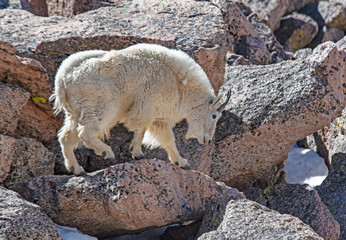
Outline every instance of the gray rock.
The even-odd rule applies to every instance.
[[[241,2],[235,2],[223,0],[213,0],[212,2],[218,6],[221,10],[224,20],[230,35],[229,38],[230,45],[228,50],[242,56],[246,59],[248,59],[251,64],[261,64],[276,63],[290,58],[284,51],[282,46],[276,39],[270,28],[261,22],[257,15],[253,13],[251,9]]]
[[[271,56],[271,63],[278,63],[283,61],[292,59],[292,56],[284,50],[284,48],[277,39],[271,29],[266,25],[262,23],[260,23],[255,14],[251,16],[250,21],[253,25],[255,30],[256,31],[258,36],[264,43]]]
[[[329,125],[334,119],[340,116],[345,104],[342,83],[346,80],[343,76],[344,70],[342,51],[337,48],[334,43],[325,43],[316,48],[310,56],[303,60],[287,61],[266,66],[226,66],[225,84],[219,92],[224,93],[231,88],[232,94],[231,100],[219,121],[215,135],[215,142],[207,146],[202,160],[194,158],[196,169],[208,174],[215,179],[242,190],[254,185],[264,188],[273,184],[278,178],[287,158],[288,151],[294,142],[317,130]]]
[[[285,13],[289,5],[289,1],[287,0],[264,0],[266,1],[260,0],[242,0],[242,2],[249,6],[252,10],[252,11],[256,13],[263,22],[270,27],[272,31],[274,31],[279,28],[280,24],[280,20]]]
[[[219,8],[207,2],[185,1],[181,0],[171,1],[163,1],[139,0],[133,1],[127,0],[117,7],[105,7],[83,13],[71,19],[62,17],[52,17],[44,18],[35,16],[25,11],[17,10],[3,10],[0,14],[0,33],[4,41],[11,42],[21,54],[27,55],[40,60],[49,73],[52,80],[61,61],[74,52],[91,49],[121,49],[140,42],[156,43],[173,48],[181,49],[191,55],[204,69],[217,92],[223,81],[225,59],[227,48],[227,44],[225,26],[223,18]]]
[[[227,198],[234,199],[244,198],[238,190],[230,188],[223,184],[214,182],[210,177],[198,172],[183,170],[170,163],[154,159],[130,162],[118,165],[80,177],[60,176],[50,176],[38,177],[29,183],[25,192],[20,193],[27,199],[41,206],[54,222],[61,225],[76,227],[84,233],[99,237],[104,237],[119,234],[138,232],[144,229],[157,227],[199,219],[203,216],[206,207],[209,202]]]
[[[50,218],[46,215],[40,207],[32,203],[28,202],[23,199],[16,193],[7,189],[0,187],[0,238],[3,239],[18,239],[27,240],[34,239],[57,240],[62,240],[54,224]]]
[[[310,48],[314,48],[318,46],[320,44],[327,41],[337,42],[338,41],[344,37],[344,31],[340,29],[336,28],[331,28],[324,26],[321,28],[320,28],[317,34],[313,40],[308,46]]]
[[[337,240],[340,236],[340,226],[331,214],[320,198],[317,191],[312,188],[308,185],[291,184],[280,186],[276,186],[270,189],[264,196],[267,202],[266,206],[283,214],[288,214],[293,215],[312,227],[313,230],[325,239],[332,239]]]
[[[252,62],[254,64],[267,64],[271,62],[271,56],[264,43],[258,36],[253,26],[246,17],[235,2],[223,0],[219,1],[211,1],[220,8],[221,12],[230,35],[228,38],[230,43],[229,50],[236,54],[241,55]]]
[[[34,177],[50,174],[54,174],[54,163],[50,153],[41,143],[33,139],[25,138],[16,138],[0,134],[0,184],[12,190],[21,191],[25,184]]]
[[[329,174],[322,184],[316,188],[322,200],[328,208],[334,217],[340,225],[341,232],[340,239],[346,239],[346,210],[344,206],[346,206],[346,189],[345,185],[346,177],[345,179],[346,165],[346,152],[335,153],[332,157],[332,161],[331,168]]]
[[[314,150],[320,156],[325,159],[325,162],[329,169],[331,168],[332,156],[337,153],[346,153],[346,108],[342,111],[342,116],[336,119],[327,127],[325,127],[318,131],[297,142],[300,147],[309,148]]]
[[[312,49],[310,48],[305,48],[301,49],[295,52],[294,57],[296,59],[304,59],[308,57],[312,52]]]
[[[344,31],[346,31],[346,4],[344,4],[334,1],[319,1],[319,2],[306,5],[301,11],[301,13],[308,15],[311,17],[318,23],[319,27],[323,27],[324,25],[328,27],[334,28],[338,28]]]
[[[289,5],[286,11],[286,15],[287,14],[301,10],[303,7],[311,3],[315,3],[319,1],[320,0],[290,0],[289,3]]]
[[[288,51],[294,52],[307,46],[314,38],[318,32],[318,26],[316,22],[311,18],[302,14],[294,13],[284,17],[281,20],[280,27],[276,32],[275,30],[275,35],[280,43],[284,46],[284,48]]]
[[[213,231],[205,233],[198,238],[198,240],[205,240],[210,239],[212,240],[249,239],[323,239],[317,234],[307,225],[302,222],[297,218],[286,214],[281,214],[273,210],[271,210],[255,202],[245,199],[240,200],[232,200],[228,203],[217,229]]]

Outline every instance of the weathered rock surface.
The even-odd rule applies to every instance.
[[[8,131],[3,133],[13,134],[14,133],[18,136],[30,137],[42,141],[47,141],[56,137],[56,133],[59,126],[57,120],[52,117],[52,108],[48,101],[48,99],[52,92],[52,83],[46,71],[42,66],[40,62],[31,58],[21,57],[15,48],[8,43],[0,41],[0,82],[12,85],[20,86],[30,94],[30,100],[26,99],[24,107],[18,105],[19,98],[8,98],[6,105],[13,106],[13,114],[15,113],[15,117],[9,133]],[[18,111],[20,107],[22,111]],[[6,116],[7,118],[11,116]]]
[[[93,1],[85,0],[72,0],[68,1],[60,0],[42,0],[40,1],[44,1],[47,6],[47,14],[48,16],[52,16],[56,15],[59,16],[72,17],[78,14],[88,11],[107,6],[117,6],[121,5],[122,1],[118,0],[91,0]]]
[[[344,50],[338,48],[331,42],[320,45],[308,58],[302,60],[288,61],[282,63],[265,66],[226,66],[225,84],[222,89],[221,94],[231,89],[233,97],[219,121],[216,131],[215,142],[207,146],[203,160],[195,163],[196,169],[208,174],[218,181],[224,181],[227,185],[244,189],[254,184],[264,187],[272,185],[279,175],[285,163],[289,149],[294,142],[319,129],[330,124],[336,117],[340,116],[345,104],[344,90],[342,86],[345,80],[344,75],[345,59],[340,52]]]
[[[315,3],[319,1],[320,0],[290,0],[289,3],[288,7],[286,11],[286,13],[290,13],[301,10],[303,7],[311,3]]]
[[[345,183],[346,179],[345,175],[346,171],[346,152],[340,152],[333,155],[332,158],[331,170],[330,170],[329,174],[322,184],[316,188],[322,201],[323,201],[340,225],[341,232],[340,239],[346,239],[346,210],[344,206],[346,205],[346,188]]]
[[[36,176],[48,175],[54,173],[54,163],[51,155],[47,149],[39,142],[33,139],[25,138],[15,138],[0,134],[0,184],[8,188],[15,190],[19,190],[31,179]]]
[[[106,7],[80,14],[72,19],[60,17],[52,17],[44,18],[35,16],[25,11],[15,10],[4,10],[0,12],[1,24],[1,33],[2,39],[12,43],[20,53],[28,55],[34,54],[34,58],[41,59],[44,66],[50,73],[52,79],[62,59],[74,52],[90,49],[121,49],[136,43],[142,42],[157,43],[165,46],[178,48],[190,54],[205,70],[216,92],[223,82],[225,58],[227,49],[227,44],[225,26],[221,12],[217,7],[207,2],[185,1],[180,0],[174,1],[142,1],[138,0],[134,1],[127,0],[117,7]]]
[[[326,164],[330,170],[332,160],[332,156],[337,153],[346,153],[346,108],[342,111],[342,116],[338,118],[330,124],[330,126],[324,128],[316,132],[297,142],[298,146],[313,149],[320,156],[325,159]]]
[[[11,85],[5,84],[0,83],[0,117],[1,115],[0,122],[0,133],[8,135],[13,135],[17,127],[18,117],[20,111],[22,107],[26,104],[30,97],[30,93],[19,87]]]
[[[306,5],[301,11],[303,13],[310,16],[311,17],[317,22],[320,27],[325,26],[334,28],[338,28],[344,31],[346,31],[346,4],[338,3],[339,2],[325,1],[319,1],[319,2]]]
[[[40,207],[32,203],[28,202],[23,199],[16,193],[7,189],[0,187],[0,238],[3,239],[31,239],[60,240],[61,238],[54,224],[50,218],[46,215]]]
[[[308,46],[308,47],[313,48],[317,47],[321,43],[329,41],[336,42],[340,40],[344,37],[344,31],[340,29],[336,28],[331,28],[324,26],[325,27],[320,28],[317,34],[313,40]]]
[[[52,83],[49,78],[46,71],[43,67],[39,61],[30,58],[20,57],[14,47],[5,42],[0,42],[0,81],[4,83],[15,85],[19,86],[31,93],[31,98],[36,99],[38,104],[40,104],[39,107],[45,110],[49,113],[52,113],[51,107],[46,101],[51,94],[53,88]]]
[[[243,195],[236,190],[215,182],[209,177],[198,172],[188,171],[183,170],[169,163],[158,160],[153,159],[132,162],[121,164],[81,177],[57,176],[49,176],[39,177],[30,182],[26,192],[21,192],[25,198],[41,206],[52,220],[58,224],[76,227],[84,233],[100,237],[142,230],[146,228],[162,226],[174,223],[180,223],[201,218],[207,203],[216,199],[227,197],[233,199],[243,198]]]
[[[242,56],[251,62],[251,64],[264,64],[282,62],[280,61],[290,59],[284,51],[280,43],[276,39],[269,27],[262,23],[259,18],[255,15],[251,9],[241,2],[235,2],[223,0],[213,0],[212,3],[219,7],[222,13],[229,34],[228,38],[229,44],[228,50]]]
[[[46,0],[21,0],[22,9],[26,10],[38,16],[44,16],[44,17],[48,16],[48,13],[47,2]],[[67,4],[71,1],[67,1],[65,5],[69,5]],[[49,2],[54,2],[52,1],[48,1]]]
[[[249,6],[259,17],[264,23],[270,27],[272,31],[274,31],[279,28],[280,24],[280,20],[283,15],[285,14],[287,9],[289,5],[289,1],[287,0],[267,0],[263,1],[251,0],[242,0],[242,2]]]
[[[222,220],[216,230],[205,233],[198,238],[198,240],[208,240],[206,239],[214,240],[237,239],[323,239],[317,234],[307,225],[302,222],[297,218],[286,214],[283,215],[273,210],[271,210],[255,202],[245,199],[240,200],[231,200],[223,211]]]
[[[308,185],[292,184],[287,184],[285,185],[277,185],[272,188],[265,190],[264,192],[257,195],[252,195],[246,194],[251,200],[255,200],[265,206],[282,214],[289,214],[298,218],[305,223],[311,226],[313,230],[325,239],[339,239],[340,235],[340,225],[333,217],[320,198],[317,191],[312,188]]]
[[[318,25],[313,19],[308,16],[301,14],[295,13],[286,16],[281,19],[280,27],[275,33],[278,40],[284,47],[288,51],[294,52],[307,46],[314,38],[318,32]]]

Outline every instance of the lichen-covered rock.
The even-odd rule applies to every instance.
[[[272,31],[274,31],[279,28],[280,24],[280,20],[285,13],[289,5],[289,0],[264,0],[266,1],[260,0],[242,0],[242,2],[249,6],[252,10],[252,11],[256,13],[263,22],[270,27]]]
[[[346,239],[346,207],[342,207],[346,205],[346,184],[345,186],[346,179],[345,175],[346,171],[346,152],[338,152],[340,153],[335,153],[332,157],[331,169],[327,177],[320,186],[317,186],[316,189],[318,192],[321,199],[328,208],[334,217],[340,225],[341,234],[339,239]]]
[[[281,214],[273,210],[271,210],[257,203],[246,199],[240,200],[231,200],[222,212],[221,221],[218,225],[220,225],[213,231],[207,232],[201,235],[197,240],[208,240],[253,239],[323,239],[308,226],[295,217],[285,214]],[[200,232],[204,232],[202,228]]]
[[[225,58],[227,50],[227,44],[225,26],[221,12],[216,6],[204,1],[185,1],[181,0],[167,1],[138,0],[134,1],[127,0],[116,7],[105,7],[83,13],[71,19],[60,17],[51,17],[45,18],[35,16],[25,11],[15,10],[4,10],[0,12],[1,24],[0,33],[3,40],[11,42],[21,54],[26,54],[40,60],[44,66],[50,73],[52,79],[61,61],[68,55],[78,51],[92,49],[121,49],[140,42],[154,43],[182,50],[188,53],[200,64],[207,74],[216,92],[223,82]]]
[[[288,184],[284,185],[277,185],[272,188],[264,190],[264,193],[250,200],[257,200],[270,209],[275,210],[283,214],[289,214],[295,216],[305,223],[311,226],[313,230],[325,239],[339,239],[340,235],[340,225],[333,217],[320,198],[317,191],[307,185],[293,184]]]
[[[30,180],[34,177],[43,175],[52,174],[54,173],[54,163],[48,150],[39,142],[33,139],[25,138],[15,138],[0,134],[0,184],[13,190],[19,190]]]
[[[337,48],[335,44],[329,42],[319,46],[307,59],[290,61],[264,66],[226,66],[225,84],[221,90],[221,94],[231,89],[232,97],[218,123],[215,135],[216,141],[206,147],[202,160],[194,158],[196,169],[208,174],[218,181],[222,181],[231,186],[244,189],[254,184],[264,188],[273,184],[279,176],[287,158],[288,151],[294,142],[319,129],[330,124],[336,118],[340,116],[345,104],[345,95],[342,85],[345,80],[342,50]]]
[[[278,40],[284,47],[288,51],[294,52],[307,46],[314,38],[318,32],[318,25],[313,19],[308,16],[301,14],[297,13],[293,13],[282,18],[281,21],[280,27],[275,33]]]
[[[0,117],[1,115],[0,122],[0,133],[7,135],[13,135],[17,127],[18,117],[20,111],[22,107],[26,104],[30,97],[30,93],[19,87],[11,85],[5,84],[0,83]]]
[[[141,230],[152,227],[157,227],[175,223],[180,223],[201,218],[204,213],[207,203],[216,199],[230,198],[235,199],[244,197],[238,190],[230,188],[222,184],[215,183],[210,177],[198,172],[183,170],[170,163],[154,159],[130,162],[116,165],[103,170],[79,177],[63,176],[49,176],[39,177],[30,182],[26,192],[21,193],[25,198],[41,206],[53,221],[61,225],[76,227],[84,233],[100,237],[110,236],[116,234],[122,234]]]
[[[7,189],[0,187],[0,238],[3,239],[18,239],[27,240],[34,239],[57,240],[62,240],[54,224],[50,218],[46,215],[40,207],[32,203],[28,202],[23,199],[16,193]]]
[[[316,3],[314,3],[306,5],[301,11],[302,13],[310,16],[311,17],[318,23],[319,27],[325,26],[333,28],[338,28],[344,31],[346,31],[346,4],[338,3],[340,2],[326,1],[319,1]]]

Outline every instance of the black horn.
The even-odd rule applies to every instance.
[[[226,106],[230,99],[231,94],[231,90],[230,89],[227,93],[226,101],[217,109],[217,111],[222,112]]]

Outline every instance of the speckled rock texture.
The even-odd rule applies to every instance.
[[[290,0],[289,3],[288,7],[286,11],[286,13],[290,13],[301,10],[302,8],[311,3],[315,3],[319,1],[320,0]]]
[[[324,158],[326,163],[329,168],[332,160],[332,156],[337,153],[346,153],[346,109],[344,109],[341,116],[333,121],[330,125],[325,127],[300,141],[298,143],[300,147],[310,148],[317,152],[320,156]],[[346,39],[345,37],[340,41],[336,45],[342,54],[342,58],[346,59]],[[345,92],[346,84],[346,79],[342,82],[342,86]],[[346,69],[344,68],[343,76],[346,76]]]
[[[340,225],[341,232],[340,239],[346,239],[346,210],[344,206],[346,205],[346,187],[345,183],[346,179],[346,152],[338,152],[340,153],[335,153],[332,157],[331,169],[327,177],[320,186],[316,187],[317,192],[318,191],[319,195],[334,217]]]
[[[326,206],[321,200],[317,191],[308,185],[294,184],[286,184],[284,185],[277,185],[269,189],[265,189],[264,192],[260,192],[256,195],[246,193],[246,195],[249,199],[254,200],[271,209],[279,212],[282,214],[289,214],[298,218],[309,226],[324,239],[334,239],[336,240],[340,238],[340,225],[334,218]]]
[[[211,240],[252,239],[298,239],[323,239],[308,226],[295,217],[285,214],[281,214],[273,210],[271,210],[255,202],[245,199],[240,200],[231,200],[223,211],[223,215],[222,220],[216,230],[205,233],[200,236],[197,240]]]
[[[324,26],[324,25],[328,27],[338,28],[344,31],[346,31],[346,4],[345,2],[341,3],[342,2],[324,1],[319,1],[319,2],[306,5],[301,11],[303,13],[310,16],[317,22],[320,27]]]
[[[231,89],[233,97],[219,121],[216,131],[215,142],[206,147],[206,156],[197,164],[197,169],[208,174],[218,181],[223,181],[230,186],[241,189],[245,189],[252,185],[263,187],[270,186],[277,180],[285,163],[290,146],[296,141],[317,130],[329,125],[334,119],[340,116],[345,104],[345,96],[343,85],[345,81],[344,75],[345,59],[342,54],[343,49],[338,49],[334,43],[325,43],[316,48],[310,57],[302,60],[286,61],[282,63],[263,66],[226,66],[225,84],[221,90],[221,94]]]
[[[210,177],[198,172],[182,170],[173,164],[154,159],[124,163],[80,177],[60,176],[49,176],[39,177],[30,182],[26,192],[21,193],[25,198],[41,206],[53,221],[61,225],[76,227],[84,233],[99,237],[103,237],[137,231],[152,227],[156,227],[198,219],[203,216],[206,204],[219,198],[239,199],[244,196],[237,190],[215,182]]]
[[[301,14],[297,13],[293,13],[286,16],[281,19],[280,27],[275,33],[278,40],[284,47],[288,51],[294,52],[307,46],[314,38],[318,32],[318,25],[313,19],[308,16]]]
[[[346,153],[346,108],[342,111],[342,116],[336,119],[327,127],[325,127],[318,131],[297,142],[300,147],[308,148],[312,149],[324,159],[329,169],[330,168],[332,160],[333,155],[337,153]]]
[[[21,106],[19,111],[18,101],[22,98],[17,99],[12,97],[7,99],[7,105],[11,108],[6,111],[12,111],[16,112],[16,116],[14,119],[12,129],[8,132],[2,132],[5,133],[10,133],[13,135],[34,138],[40,141],[47,141],[55,138],[59,124],[56,119],[52,117],[52,108],[48,101],[53,89],[51,80],[50,80],[46,71],[43,67],[40,62],[31,58],[21,57],[15,48],[10,44],[6,42],[0,41],[0,83],[2,83],[19,86],[26,91],[26,97],[31,99],[26,99],[25,105]],[[5,118],[11,117],[8,114]],[[2,104],[2,108],[6,107]],[[2,98],[6,96],[3,94]]]
[[[10,240],[14,239],[29,240],[35,239],[54,240],[62,240],[54,224],[51,220],[43,211],[40,207],[23,199],[16,193],[7,189],[0,187],[0,238]]]
[[[184,1],[180,0],[170,1],[135,0],[135,1],[126,0],[116,7],[104,7],[78,15],[73,18],[53,17],[44,18],[35,16],[25,11],[4,9],[0,14],[2,20],[0,24],[2,40],[10,42],[15,46],[20,53],[37,58],[51,74],[52,79],[60,62],[70,54],[78,51],[92,49],[121,49],[140,42],[155,43],[170,47],[181,49],[189,54],[203,67],[216,91],[223,83],[224,68],[227,45],[225,26],[220,10],[209,2],[199,1]]]
[[[21,88],[17,86],[0,83],[0,117],[1,115],[0,122],[0,134],[13,135],[17,127],[18,120],[18,116],[22,107],[26,104],[30,97],[30,93]]]
[[[13,190],[20,191],[24,187],[26,183],[34,177],[39,176],[53,174],[54,172],[54,163],[50,153],[42,144],[36,140],[27,138],[16,138],[0,134],[0,185],[4,186]]]
[[[289,6],[289,0],[267,0],[263,1],[253,0],[241,0],[244,4],[248,5],[259,17],[263,23],[264,23],[270,27],[272,31],[274,31],[279,28],[280,24],[280,20],[285,13]]]

